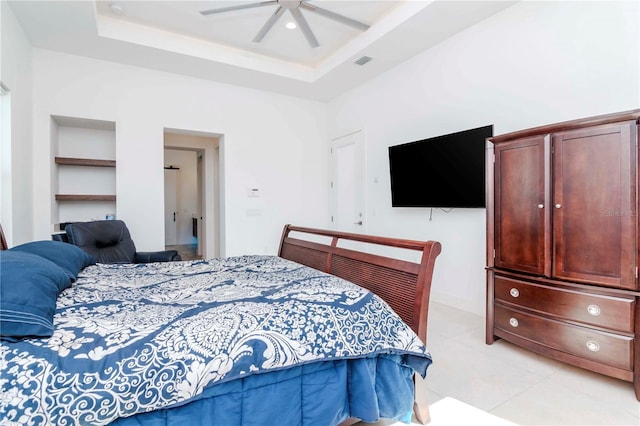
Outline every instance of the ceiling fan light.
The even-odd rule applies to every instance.
[[[297,27],[297,25],[292,21],[290,21],[286,23],[285,27],[290,30],[296,29]]]

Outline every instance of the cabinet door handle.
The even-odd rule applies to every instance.
[[[519,297],[519,290],[516,288],[511,288],[509,292],[511,296],[515,298]]]
[[[555,204],[555,208],[557,209],[561,208],[561,204]]]
[[[510,318],[509,323],[513,328],[518,327],[519,323],[517,319],[515,318]]]
[[[543,209],[544,207],[544,205],[542,204],[538,204],[537,207],[539,209]]]

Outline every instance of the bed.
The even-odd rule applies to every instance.
[[[428,408],[422,388],[413,385],[424,378],[432,359],[425,346],[430,287],[435,261],[441,249],[439,242],[425,242],[361,235],[285,225],[277,256],[253,255],[191,261],[143,264],[96,264],[70,244],[54,241],[29,243],[1,252],[2,270],[0,365],[0,424],[229,425],[333,425],[390,418],[409,422],[412,410],[420,422],[428,421]],[[51,320],[40,318],[40,326],[26,333],[7,303],[22,295],[31,284],[48,295]],[[419,252],[417,263],[395,257],[395,251]],[[27,311],[48,298],[40,296],[29,303]],[[31,274],[39,279],[24,282],[26,269],[36,271]]]

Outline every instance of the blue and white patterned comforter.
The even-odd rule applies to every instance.
[[[0,424],[105,424],[118,418],[180,404],[196,399],[206,387],[255,374],[323,360],[358,358],[383,353],[400,353],[423,377],[431,357],[414,332],[378,297],[349,282],[274,256],[242,256],[232,258],[197,261],[126,265],[96,265],[85,268],[76,283],[59,295],[54,321],[56,329],[52,338],[24,340],[16,343],[0,342]]]

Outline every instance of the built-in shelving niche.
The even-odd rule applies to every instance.
[[[116,164],[115,160],[116,146],[115,132],[116,128],[115,122],[75,117],[51,116],[52,176],[52,191],[54,195],[52,202],[52,217],[55,231],[57,223],[103,219],[109,214],[116,214]]]

